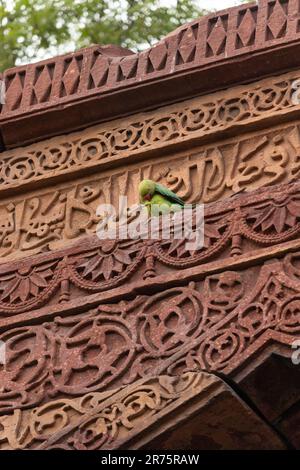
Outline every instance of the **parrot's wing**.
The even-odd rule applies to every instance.
[[[155,186],[155,191],[165,197],[170,201],[174,203],[174,204],[178,204],[183,206],[185,204],[183,200],[177,195],[173,192],[164,186],[158,183],[156,183]]]

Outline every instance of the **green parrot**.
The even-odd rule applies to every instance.
[[[174,212],[182,209],[185,204],[183,200],[173,192],[167,188],[160,184],[148,179],[145,179],[140,182],[139,187],[139,195],[140,203],[143,204],[147,207],[149,215],[156,215],[165,214],[170,212]]]

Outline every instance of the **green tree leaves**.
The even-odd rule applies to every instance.
[[[148,46],[186,22],[196,18],[203,13],[200,8],[198,0],[179,0],[171,6],[167,7],[159,0],[21,0],[0,0],[0,70],[4,70],[17,64],[29,62],[69,51],[92,44],[114,44],[138,50]]]
[[[148,47],[181,25],[198,17],[205,12],[200,8],[201,0],[63,0],[0,0],[0,72],[17,64],[31,62],[71,51],[92,44],[113,44],[127,47],[136,51]],[[239,0],[246,2],[250,0]]]

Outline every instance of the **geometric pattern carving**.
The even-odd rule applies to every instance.
[[[91,78],[91,82],[89,87],[90,89],[95,88],[96,88],[105,84],[107,80],[108,76],[109,66],[110,60],[105,56],[98,53],[98,54],[94,53],[95,60],[91,69],[90,74]]]
[[[182,32],[182,36],[181,36],[177,52],[176,61],[176,65],[184,64],[193,61],[195,57],[196,49],[196,45],[198,30],[198,25],[192,27],[191,26],[186,29]]]
[[[298,12],[298,2],[290,0],[266,0],[250,6],[243,4],[223,12],[202,17],[186,26],[184,31],[181,27],[145,52],[137,53],[127,62],[122,63],[126,56],[121,54],[106,63],[103,59],[89,61],[90,54],[97,54],[98,46],[92,46],[81,51],[75,56],[71,54],[55,58],[54,64],[56,72],[55,81],[59,90],[59,102],[78,100],[77,95],[84,96],[83,90],[87,90],[87,97],[92,89],[96,92],[103,89],[105,92],[135,83],[140,84],[147,80],[150,73],[152,78],[170,77],[179,70],[205,66],[213,60],[217,62],[225,57],[227,61],[240,54],[249,52],[249,45],[253,53],[259,53],[269,47],[271,41],[284,47],[286,43],[296,41],[299,36],[300,31],[298,27],[294,27]],[[4,119],[6,114],[28,112],[32,107],[47,102],[55,106],[58,104],[56,95],[46,94],[41,101],[33,99],[30,103],[23,99],[23,92],[33,97],[35,82],[30,83],[25,91],[19,86],[18,77],[20,73],[24,73],[24,79],[33,72],[34,77],[37,68],[42,66],[38,64],[26,66],[9,73],[14,84],[20,88],[21,95],[15,93],[15,86],[8,89],[7,98],[7,104],[3,108],[1,114]],[[206,38],[201,34],[196,34],[197,30],[206,32]],[[168,47],[171,39],[175,47]],[[88,65],[81,67],[84,60]],[[190,36],[192,29],[194,37]],[[234,42],[230,40],[233,36]]]
[[[118,76],[118,80],[121,81],[127,79],[133,78],[136,76],[137,70],[137,59],[135,56],[131,57],[132,56],[126,56],[120,63]]]
[[[166,62],[168,55],[167,56],[168,52],[167,46],[164,41],[154,46],[150,51],[148,58],[148,62],[147,71],[149,72],[153,72],[157,70],[161,70],[165,68]]]
[[[13,75],[8,75],[6,78],[6,87],[5,106],[6,111],[13,111],[19,107],[21,103],[24,84],[24,79],[25,73],[20,72]]]
[[[256,26],[256,14],[255,10],[248,9],[239,13],[239,24],[237,30],[237,47],[246,47],[253,44],[255,40]]]
[[[194,412],[203,391],[207,400],[212,390],[220,389],[224,403],[242,402],[218,376],[241,379],[248,370],[250,357],[255,359],[280,342],[280,352],[291,353],[291,343],[300,337],[300,187],[300,121],[287,123],[299,108],[291,100],[299,70],[284,75],[200,97],[157,110],[98,125],[93,128],[3,153],[0,162],[0,261],[10,261],[0,266],[0,341],[5,343],[5,363],[0,365],[0,449],[104,449],[125,448],[131,440],[139,447],[138,434],[145,431],[144,446],[162,422],[175,438],[181,418],[173,421],[171,417],[183,410],[184,421]],[[176,84],[184,72],[204,77],[203,85],[188,83],[189,91],[205,90],[208,71],[224,62],[232,71],[238,54],[263,53],[295,47],[300,30],[297,26],[298,3],[290,0],[266,0],[257,5],[243,6],[208,16],[179,29],[145,52],[133,54],[111,47],[104,49],[94,46],[37,64],[16,68],[6,73],[7,103],[0,109],[4,146],[34,140],[34,134],[9,142],[13,116],[19,114],[16,123],[38,117],[41,110],[52,115],[57,106],[66,114],[74,102],[78,109],[83,99],[95,103],[99,96],[110,102],[109,92],[131,86],[133,91],[147,79],[153,90],[176,72]],[[136,188],[142,178],[150,178],[169,187],[185,201],[210,203],[205,208],[204,247],[194,250],[188,248],[186,239],[165,238],[100,240],[94,235],[100,218],[95,211],[100,203],[115,203],[119,195],[129,195],[129,205],[137,200]],[[239,425],[237,409],[230,406],[230,421],[238,425],[230,430],[229,448],[236,437],[248,449],[256,439],[262,449],[271,441],[278,449],[286,445],[244,402],[247,424]],[[213,446],[222,447],[214,431],[223,425],[217,410],[203,435]],[[108,116],[91,108],[90,119],[101,122]],[[71,129],[81,129],[76,113],[71,118]],[[259,64],[257,75],[276,69]],[[121,116],[117,103],[106,112]],[[129,104],[127,115],[143,103]],[[252,133],[237,137],[238,129],[248,130]],[[164,103],[173,98],[172,90],[168,90]],[[271,432],[263,440],[263,425]],[[47,133],[54,135],[54,123]],[[184,89],[176,98],[184,97]]]
[[[77,92],[80,80],[81,64],[82,60],[82,56],[75,56],[70,60],[65,62],[65,71],[62,80],[62,88],[61,92],[63,96],[65,95],[70,96]]]
[[[46,101],[49,97],[51,92],[52,82],[52,78],[51,74],[53,73],[53,65],[47,64],[39,70],[37,68],[37,73],[38,73],[34,87],[34,98],[36,103],[41,103]]]
[[[213,56],[217,56],[225,52],[227,33],[227,27],[228,17],[227,15],[223,17],[219,16],[210,21],[210,28],[208,33],[207,44],[207,56],[209,57]]]
[[[277,39],[282,37],[286,34],[287,24],[287,10],[288,2],[284,0],[275,0],[275,2],[270,2],[268,5],[267,31],[267,39]]]

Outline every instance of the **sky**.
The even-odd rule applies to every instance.
[[[210,11],[214,11],[221,10],[226,8],[235,6],[241,3],[241,1],[235,0],[197,0],[197,4],[201,9]],[[73,43],[69,45],[63,45],[57,48],[50,48],[47,52],[41,49],[40,53],[35,54],[35,59],[30,62],[35,62],[43,59],[64,53],[75,48]],[[161,5],[168,7],[175,5],[177,0],[160,0]],[[6,4],[11,8],[13,8],[13,0],[5,0]],[[20,65],[23,61],[18,60],[16,65]],[[28,63],[27,59],[24,59],[24,63]],[[146,44],[145,48],[149,47]]]
[[[237,5],[238,3],[240,3],[235,0],[201,0],[200,2],[201,6],[203,3],[203,8],[215,8],[219,10]]]
[[[230,7],[238,5],[239,3],[241,3],[236,0],[198,0],[199,5],[204,9],[208,9],[221,10]],[[161,0],[161,4],[167,6],[176,3],[176,0]]]

